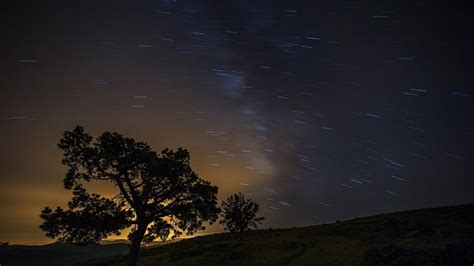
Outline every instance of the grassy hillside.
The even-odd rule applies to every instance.
[[[247,233],[243,241],[239,241],[237,237],[227,233],[198,237],[163,246],[143,249],[139,261],[139,265],[303,265],[474,265],[474,204],[467,205],[419,210],[379,215],[330,224],[288,229],[251,231]],[[125,265],[126,257],[121,256],[105,260],[92,262],[88,265]]]

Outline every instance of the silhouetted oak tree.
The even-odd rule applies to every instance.
[[[225,229],[233,233],[239,232],[241,241],[243,238],[243,232],[252,229],[257,229],[258,226],[265,217],[256,217],[259,209],[259,205],[250,199],[246,199],[242,193],[230,195],[221,205],[222,209],[221,217],[222,216],[221,224],[224,224]]]
[[[57,146],[65,152],[62,162],[68,169],[64,182],[65,189],[72,189],[73,197],[68,203],[68,209],[45,207],[40,216],[44,221],[40,226],[48,237],[55,238],[60,242],[83,244],[93,244],[108,236],[117,235],[123,230],[131,227],[129,238],[132,242],[129,255],[129,265],[136,265],[141,242],[151,242],[157,238],[165,239],[178,236],[184,232],[190,234],[204,228],[203,222],[213,223],[217,220],[219,212],[217,205],[217,187],[200,178],[190,167],[190,156],[187,150],[180,148],[176,151],[165,149],[158,155],[145,143],[136,141],[116,133],[105,132],[92,143],[93,139],[82,127],[76,127],[72,132],[66,131]],[[92,181],[111,182],[118,190],[114,197],[106,198],[94,193],[89,194],[83,184]]]

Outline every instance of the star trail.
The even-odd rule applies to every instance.
[[[7,29],[2,46],[0,185],[0,237],[14,243],[41,243],[49,241],[38,228],[38,214],[43,205],[62,205],[69,196],[61,187],[64,170],[56,144],[63,132],[79,124],[96,136],[103,131],[115,131],[148,143],[156,150],[183,147],[190,150],[192,165],[202,177],[219,186],[220,199],[239,191],[247,194],[260,204],[265,218],[264,227],[280,228],[317,224],[391,211],[474,202],[473,151],[474,138],[472,54],[472,9],[462,2],[440,4],[436,1],[238,1],[153,1],[41,1],[32,5],[15,3],[4,10]],[[213,226],[208,232],[220,231],[220,226]],[[98,190],[107,192],[109,188],[98,186]]]

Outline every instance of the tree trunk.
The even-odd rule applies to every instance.
[[[241,229],[240,232],[240,240],[243,240],[243,229]]]
[[[137,261],[139,256],[140,246],[147,228],[147,225],[143,224],[139,224],[137,230],[133,233],[132,242],[129,253],[128,260],[128,266],[135,266],[137,265]]]

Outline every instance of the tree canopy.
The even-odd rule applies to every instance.
[[[221,204],[222,210],[222,214],[221,212],[222,220],[219,222],[224,225],[225,229],[231,232],[239,232],[241,240],[243,237],[243,232],[252,229],[257,229],[258,225],[264,220],[264,217],[256,217],[259,210],[259,205],[250,199],[245,198],[244,194],[238,193],[230,196]]]
[[[57,146],[64,151],[63,164],[68,167],[64,182],[64,188],[72,190],[73,194],[67,209],[45,207],[39,216],[45,221],[39,226],[48,236],[62,242],[81,244],[94,244],[111,235],[117,235],[126,228],[132,228],[129,238],[132,242],[129,265],[135,265],[141,241],[149,242],[159,238],[177,237],[183,233],[192,234],[204,228],[204,222],[215,222],[220,211],[217,205],[217,187],[200,178],[190,165],[190,153],[181,147],[176,150],[164,149],[159,155],[143,142],[139,142],[116,133],[105,132],[95,140],[78,125],[73,131],[66,131]],[[93,181],[111,182],[117,189],[115,196],[108,198],[87,191],[84,184]]]

